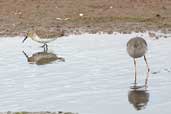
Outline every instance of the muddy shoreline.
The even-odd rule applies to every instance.
[[[51,38],[57,36],[57,31],[61,29],[65,31],[65,35],[74,34],[79,34],[85,32],[92,33],[103,32],[107,33],[118,32],[128,33],[133,31],[137,32],[141,32],[149,30],[154,31],[161,31],[165,33],[171,33],[171,2],[168,0],[147,0],[149,1],[141,0],[125,0],[121,2],[120,0],[93,0],[95,1],[87,0],[83,1],[77,0],[57,0],[59,1],[53,0],[49,1],[45,0],[32,0],[28,1],[24,0],[1,0],[0,5],[2,9],[0,12],[0,36],[18,36],[25,34],[28,30],[36,29],[40,30],[45,34],[51,34]]]
[[[7,112],[0,112],[0,114],[77,114],[79,113],[66,112],[58,111],[60,112],[51,112],[47,111],[37,112],[28,112],[24,111],[20,112],[13,112],[9,111]]]

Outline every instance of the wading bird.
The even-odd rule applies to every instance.
[[[45,33],[41,31],[31,31],[27,32],[27,33],[23,41],[22,40],[23,44],[27,38],[30,38],[35,41],[39,43],[42,43],[44,45],[40,47],[43,47],[45,52],[46,51],[48,50],[48,46],[47,43],[48,43],[55,40],[59,37],[65,36],[64,35],[64,31],[62,30],[59,31],[55,32],[57,33],[51,34],[49,35],[45,35]],[[55,38],[54,35],[54,34],[55,34]]]
[[[130,57],[131,56],[133,58],[134,62],[135,74],[135,78],[134,82],[136,83],[137,77],[136,60],[136,58],[139,58],[143,56],[146,64],[147,66],[148,72],[150,71],[149,64],[148,66],[147,60],[145,55],[147,51],[147,44],[145,40],[143,38],[139,37],[135,37],[135,38],[130,39],[127,44],[127,51]],[[146,78],[146,84],[148,79],[148,74]]]

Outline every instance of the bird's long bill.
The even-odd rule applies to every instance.
[[[25,41],[28,37],[27,35],[22,42],[24,43]]]
[[[23,51],[22,51],[26,58],[28,59],[29,58],[27,54]]]

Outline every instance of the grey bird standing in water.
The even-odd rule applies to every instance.
[[[140,57],[144,56],[144,59],[147,66],[148,72],[150,71],[149,64],[148,66],[147,60],[145,55],[147,51],[147,44],[145,40],[143,38],[139,37],[135,37],[135,38],[130,39],[127,44],[127,51],[129,55],[133,58],[134,62],[135,74],[135,78],[134,82],[136,83],[137,77],[136,60],[136,58],[140,58]],[[146,78],[146,84],[148,79],[148,74]]]

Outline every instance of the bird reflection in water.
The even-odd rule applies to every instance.
[[[136,110],[140,110],[145,109],[149,101],[149,97],[150,95],[147,89],[147,88],[146,84],[145,86],[139,86],[135,85],[131,87],[128,93],[128,97],[129,103],[133,105]]]
[[[28,63],[33,64],[42,65],[51,63],[55,61],[58,61],[65,62],[65,59],[62,57],[58,57],[56,54],[44,51],[45,52],[39,52],[32,54],[33,55],[29,57],[23,50],[23,53],[27,59]]]
[[[128,93],[128,99],[129,103],[133,105],[136,110],[140,110],[145,109],[149,101],[149,97],[150,95],[148,89],[147,91],[148,83],[148,79],[150,74],[148,73],[150,73],[149,70],[147,72],[145,81],[145,85],[141,86],[138,86],[136,80],[136,79],[135,77],[134,85],[130,87],[130,89]],[[147,65],[148,67],[148,64]]]

